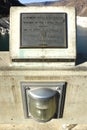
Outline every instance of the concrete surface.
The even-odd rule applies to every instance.
[[[17,67],[11,66],[9,65],[10,61],[9,53],[3,53],[0,57],[1,62],[0,63],[0,123],[8,124],[8,123],[12,124],[21,123],[26,123],[31,124],[31,122],[34,123],[34,121],[30,119],[25,120],[24,114],[22,101],[21,92],[20,82],[59,82],[64,81],[62,82],[67,82],[67,89],[66,94],[65,105],[64,109],[63,118],[59,119],[56,120],[56,119],[49,122],[50,125],[55,124],[55,125],[60,123],[71,124],[78,124],[83,123],[81,124],[87,123],[87,80],[87,62],[84,63],[77,66],[73,68],[65,69],[58,69],[42,70],[38,68],[38,70],[33,69],[31,68]]]
[[[74,60],[73,63],[74,61],[73,65],[75,65],[76,53],[76,25],[75,8],[73,7],[61,7],[63,6],[57,7],[47,6],[39,7],[41,6],[36,7],[32,7],[32,6],[30,7],[15,7],[11,8],[10,13],[10,55],[12,59],[35,59],[33,58],[41,59],[39,58],[48,59],[70,59]],[[67,29],[66,31],[67,35],[67,39],[68,47],[66,48],[48,48],[29,48],[23,49],[25,48],[20,49],[20,17],[20,13],[35,13],[33,12],[38,13],[66,13],[67,15]],[[43,66],[43,64],[39,63],[41,64],[37,64],[38,67]],[[64,65],[68,63],[65,62],[65,63],[60,65],[60,66],[64,66]],[[27,64],[24,64],[29,66],[30,63],[28,61]],[[72,66],[72,64],[70,61],[68,64],[69,64]],[[54,25],[49,25],[52,26]],[[47,65],[46,63],[45,66]],[[43,32],[45,32],[44,30]],[[50,30],[50,27],[49,28]],[[50,66],[50,63],[49,64]],[[58,64],[57,65],[58,67]]]
[[[36,68],[20,66],[15,66],[11,64],[10,53],[8,52],[0,52],[0,130],[49,130],[87,130],[87,53],[86,48],[84,52],[84,48],[78,49],[77,47],[77,53],[79,54],[76,60],[77,64],[76,66],[69,68],[61,68],[55,67],[57,68],[51,68],[51,66],[48,70],[45,68]],[[63,118],[61,119],[53,119],[50,121],[46,123],[40,123],[32,119],[25,119],[24,114],[22,102],[21,92],[20,83],[21,81],[30,82],[43,82],[48,81],[52,82],[65,81],[67,82],[67,87],[65,103]],[[83,40],[82,40],[80,44],[81,44],[82,47]],[[84,36],[81,37],[84,39]]]
[[[76,124],[68,125],[64,126],[66,125],[59,125],[61,124],[54,125],[50,125],[50,128],[49,125],[45,124],[44,126],[43,124],[37,125],[34,123],[33,125],[32,123],[30,127],[27,123],[27,125],[21,124],[17,125],[19,124],[12,124],[14,125],[8,124],[4,124],[6,125],[0,124],[0,130],[50,130],[48,129],[53,130],[87,130],[87,125],[86,124],[82,125],[81,124],[77,125]],[[34,125],[35,127],[35,129],[31,126]]]

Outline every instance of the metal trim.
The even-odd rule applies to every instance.
[[[20,83],[21,87],[22,98],[23,104],[24,114],[25,118],[30,118],[31,117],[29,112],[28,103],[29,102],[28,95],[30,89],[38,88],[41,87],[46,88],[50,88],[57,91],[59,93],[59,97],[58,108],[56,113],[56,117],[53,118],[62,118],[63,116],[64,106],[65,102],[66,90],[67,83],[65,82],[22,82]]]

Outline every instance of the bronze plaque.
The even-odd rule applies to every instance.
[[[67,47],[67,18],[66,13],[21,13],[20,18],[21,16],[20,21],[20,47],[25,48],[63,48]]]

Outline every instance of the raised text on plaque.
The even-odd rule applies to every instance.
[[[20,47],[25,48],[63,48],[67,47],[67,22],[66,13],[21,13],[20,18],[21,16],[20,20],[21,24],[20,25],[20,33],[21,31],[20,40]]]

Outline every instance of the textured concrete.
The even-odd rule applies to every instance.
[[[38,6],[39,7],[15,7],[11,8],[10,13],[10,55],[12,59],[30,59],[34,58],[52,59],[76,59],[76,25],[75,8],[73,7],[58,7],[46,6],[42,7]],[[44,49],[42,48],[35,48],[20,49],[20,17],[20,13],[35,13],[33,12],[38,13],[66,13],[67,15],[67,32],[65,33],[69,33],[67,35],[67,39],[68,47],[66,48],[51,48],[53,49],[48,48]],[[51,65],[58,66],[59,64],[56,65],[52,64],[39,63],[38,65],[37,63],[37,67],[41,67],[45,66],[45,68],[49,67]],[[73,64],[70,62],[67,64],[66,62],[62,64],[59,65],[62,66],[62,67],[69,64],[70,66],[75,65],[75,62],[73,61],[74,62]],[[36,64],[32,63],[31,65],[28,61],[25,65],[32,66],[36,66]],[[15,36],[14,34],[16,34],[16,38]]]
[[[80,56],[80,61],[82,61],[77,63],[81,63],[73,67],[69,68],[70,67],[64,68],[65,67],[58,68],[57,63],[55,67],[50,66],[50,67],[46,69],[43,64],[41,68],[37,67],[32,67],[32,63],[31,62],[31,66],[24,66],[25,63],[21,65],[16,64],[16,65],[11,64],[10,53],[8,52],[0,52],[0,130],[49,130],[87,130],[87,120],[87,71],[87,60]],[[40,123],[32,119],[25,119],[24,114],[22,101],[20,83],[21,81],[28,82],[58,82],[63,81],[67,82],[67,86],[65,104],[64,109],[63,118],[59,119],[53,119],[50,121],[46,123]],[[78,56],[76,61],[77,62],[78,60]],[[82,52],[84,53],[84,49]],[[56,63],[51,63],[54,64]]]
[[[27,123],[27,125],[21,124],[17,125],[19,124],[12,124],[14,125],[8,124],[4,124],[6,125],[0,124],[0,130],[50,130],[48,129],[53,130],[87,130],[87,125],[79,125],[81,124],[77,125],[75,124],[69,125],[65,125],[67,126],[56,124],[58,125],[50,125],[50,128],[49,125],[45,124],[44,126],[43,124],[37,125],[34,123],[33,125],[32,123],[30,127]],[[36,126],[33,128],[32,125]]]
[[[62,82],[67,82],[67,89],[66,94],[65,105],[64,109],[63,118],[55,120],[50,121],[49,124],[56,124],[54,125],[61,123],[70,124],[74,123],[72,124],[83,123],[81,124],[87,123],[87,81],[87,66],[86,62],[81,65],[72,68],[66,69],[58,69],[42,70],[38,68],[38,70],[32,69],[33,68],[18,67],[10,66],[9,52],[8,54],[7,52],[1,54],[0,57],[1,62],[0,63],[0,123],[6,123],[4,124],[10,123],[14,124],[19,123],[26,123],[31,124],[31,122],[34,123],[34,121],[30,119],[25,119],[23,109],[22,99],[21,95],[21,91],[20,82],[24,81],[25,82],[59,82],[64,81]]]

